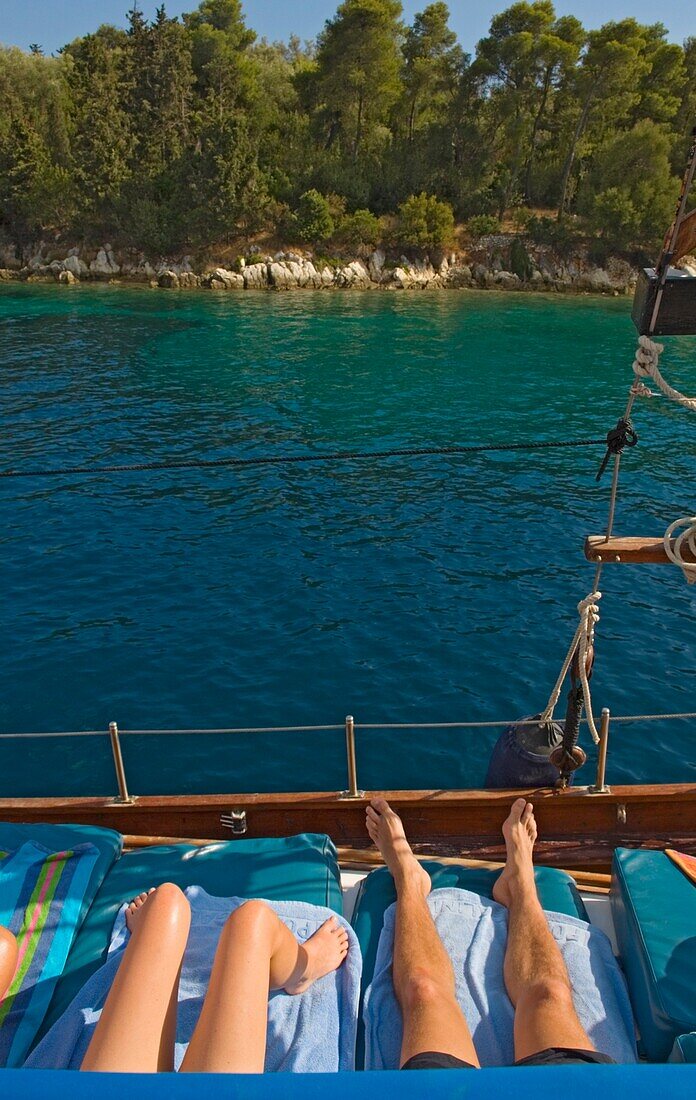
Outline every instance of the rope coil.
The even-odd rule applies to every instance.
[[[692,557],[696,560],[696,516],[679,518],[669,526],[664,536],[664,545],[666,554],[671,561],[680,566],[689,584],[696,583],[696,561],[686,561],[683,555],[685,550],[689,551]],[[675,537],[675,532],[682,527],[686,528]]]

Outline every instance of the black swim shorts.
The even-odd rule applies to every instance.
[[[612,1058],[602,1052],[562,1047],[554,1047],[546,1049],[514,1063],[515,1066],[569,1065],[592,1064],[615,1064]],[[476,1068],[471,1064],[452,1055],[434,1051],[428,1051],[416,1055],[409,1059],[401,1068],[405,1070],[438,1069],[453,1069]]]

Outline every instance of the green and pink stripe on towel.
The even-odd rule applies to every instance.
[[[68,851],[52,852],[31,841],[0,857],[0,924],[8,928],[17,938],[19,951],[17,970],[7,993],[0,1003],[0,1066],[18,1066],[22,1064],[47,1011],[55,985],[62,972],[79,923],[82,904],[98,854],[92,844],[78,845]]]

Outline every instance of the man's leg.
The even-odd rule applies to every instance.
[[[203,1007],[181,1067],[181,1072],[263,1073],[265,1057],[269,990],[283,988],[290,994],[302,994],[315,980],[340,967],[348,952],[348,935],[335,917],[330,918],[302,945],[271,908],[262,901],[254,900],[243,904],[229,917],[221,934]]]
[[[81,1066],[82,1070],[141,1073],[173,1070],[173,1065],[179,976],[190,925],[190,907],[181,889],[167,882],[148,894],[141,894],[130,906],[126,917],[131,936]]]
[[[507,907],[509,912],[508,937],[504,966],[504,975],[507,991],[515,1009],[514,1037],[515,1057],[517,1061],[553,1047],[570,1048],[590,1051],[595,1050],[575,1012],[569,978],[560,950],[551,933],[537,895],[532,858],[537,832],[532,805],[520,797],[513,804],[503,828],[508,860],[493,890],[493,898]]]
[[[367,827],[370,837],[379,849],[394,879],[397,893],[393,970],[394,989],[403,1015],[403,1038],[401,1052],[401,1067],[416,1055],[432,1052],[450,1055],[473,1066],[479,1065],[470,1031],[455,996],[455,980],[451,962],[438,934],[426,901],[431,888],[430,877],[415,857],[407,841],[401,821],[384,799],[374,799],[367,809]]]

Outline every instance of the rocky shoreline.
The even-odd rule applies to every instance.
[[[62,256],[60,247],[41,245],[26,262],[17,261],[14,246],[0,248],[0,281],[51,282],[69,286],[85,281],[146,284],[154,288],[178,289],[245,290],[342,289],[420,290],[473,288],[477,289],[590,293],[616,296],[633,294],[638,271],[623,259],[611,257],[602,268],[592,263],[583,252],[564,258],[547,246],[523,247],[521,264],[518,237],[502,234],[481,239],[467,253],[449,252],[430,257],[389,256],[379,248],[360,258],[321,259],[308,251],[281,250],[271,255],[239,255],[231,267],[215,263],[199,264],[198,272],[190,255],[177,260],[165,258],[153,263],[142,254],[116,253],[109,243],[95,249],[72,247]]]

